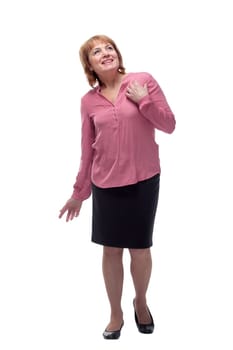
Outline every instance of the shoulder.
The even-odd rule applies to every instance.
[[[132,73],[128,73],[128,76],[130,80],[137,80],[141,82],[156,81],[154,77],[153,77],[151,73],[147,72],[130,72]]]
[[[95,87],[91,89],[84,94],[81,98],[81,102],[84,103],[88,102],[91,99],[96,95],[96,92],[98,87]]]

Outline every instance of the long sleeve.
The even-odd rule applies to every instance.
[[[93,159],[93,150],[92,145],[94,141],[95,137],[95,132],[93,122],[86,111],[85,104],[82,100],[81,103],[81,125],[82,123],[81,130],[81,157],[79,169],[78,173],[76,177],[76,180],[73,186],[73,191],[72,198],[76,199],[83,200],[87,199],[91,194],[91,171]]]
[[[155,139],[155,129],[159,129],[167,133],[172,133],[175,127],[175,118],[159,85],[152,75],[146,72],[127,73],[121,83],[117,98],[113,103],[102,95],[99,86],[91,89],[81,98],[81,118],[82,122],[81,133],[81,159],[79,169],[74,186],[73,191],[72,198],[83,200],[87,199],[91,195],[92,189],[92,183],[101,188],[109,188],[130,185],[149,178],[161,172],[159,154],[159,148]],[[128,86],[132,81],[137,81],[141,85],[147,84],[149,95],[142,98],[139,103],[135,103],[128,99],[126,92]]]
[[[139,109],[142,115],[152,123],[155,128],[170,134],[174,131],[176,123],[174,115],[170,108],[168,104],[165,96],[162,90],[159,85],[153,77],[149,75],[149,80],[147,84],[149,95],[143,97],[139,103]]]

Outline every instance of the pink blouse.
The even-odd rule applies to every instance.
[[[99,87],[95,87],[84,95],[81,100],[81,119],[82,123],[81,140],[81,157],[79,169],[74,186],[72,198],[82,200],[87,199],[91,194],[91,183],[102,188],[117,187],[132,184],[147,179],[160,172],[160,166],[158,145],[155,140],[155,129],[161,130],[167,133],[172,133],[175,128],[175,118],[157,81],[149,73],[128,73],[124,77],[117,97],[115,103],[112,103],[101,94]],[[142,98],[138,104],[134,103],[126,97],[126,89],[129,83],[136,80],[142,85],[147,84],[149,95]]]

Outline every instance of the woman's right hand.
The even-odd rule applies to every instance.
[[[63,218],[61,217],[67,212],[66,218],[66,222],[70,221],[68,220],[73,220],[73,218],[78,216],[82,205],[82,201],[76,199],[70,198],[63,207],[60,211],[59,218]]]

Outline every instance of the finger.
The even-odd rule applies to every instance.
[[[61,218],[64,214],[66,210],[66,209],[64,206],[60,211],[59,218]]]
[[[132,91],[134,88],[134,83],[132,82],[128,85],[127,90],[128,92],[132,92]]]
[[[137,80],[134,80],[131,85],[132,85],[132,88],[136,88],[140,86],[140,85]]]
[[[71,214],[69,209],[66,216],[66,221],[67,223],[70,219],[70,216]]]
[[[75,217],[77,217],[79,215],[80,209],[80,208],[76,210],[75,213]]]
[[[131,84],[129,84],[126,89],[126,91],[128,94],[131,90]]]
[[[75,215],[75,211],[73,210],[70,214],[70,220],[74,220],[73,219]]]

